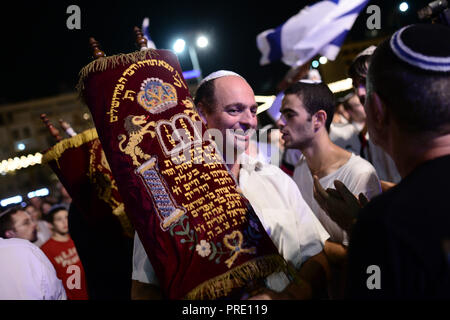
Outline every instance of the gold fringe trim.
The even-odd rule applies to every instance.
[[[285,260],[280,255],[276,254],[251,260],[225,273],[204,282],[189,292],[184,299],[191,300],[216,299],[226,296],[235,288],[243,287],[252,280],[264,278],[275,272],[286,271],[287,266]]]
[[[81,95],[84,89],[84,82],[90,73],[95,72],[99,72],[104,71],[109,68],[115,68],[116,66],[129,64],[134,63],[148,59],[152,58],[158,54],[155,49],[145,49],[147,50],[137,51],[132,53],[126,54],[120,54],[107,57],[101,57],[93,61],[81,69],[79,73],[79,79],[78,83],[76,87],[80,95]]]
[[[133,238],[134,236],[134,229],[128,217],[125,212],[123,203],[119,203],[121,204],[113,210],[113,214],[118,217],[119,220],[126,236]]]
[[[58,162],[58,160],[62,155],[65,151],[71,148],[75,148],[98,138],[98,134],[95,128],[91,128],[77,135],[59,142],[44,154],[42,158],[42,164],[45,164],[51,161],[55,161]],[[134,229],[125,212],[123,203],[121,203],[113,209],[112,212],[115,216],[117,216],[126,236],[133,238],[134,236]],[[108,201],[105,202],[109,203]]]
[[[44,154],[42,158],[42,165],[54,160],[57,161],[67,149],[71,148],[75,148],[80,146],[86,143],[98,138],[97,132],[95,128],[91,128],[77,135],[67,139],[65,139],[59,142]]]

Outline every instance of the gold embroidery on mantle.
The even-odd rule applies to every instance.
[[[150,155],[144,153],[142,149],[138,146],[143,140],[145,134],[150,133],[152,138],[155,136],[155,132],[153,130],[149,130],[149,127],[155,127],[155,122],[153,121],[147,123],[147,118],[149,118],[144,115],[138,116],[130,115],[125,118],[124,126],[128,134],[128,141],[127,145],[123,148],[123,144],[127,137],[123,134],[118,135],[119,145],[119,149],[131,157],[135,166],[140,166],[141,164],[138,160],[138,156],[143,159],[146,160],[150,159]],[[143,128],[143,124],[146,124]]]

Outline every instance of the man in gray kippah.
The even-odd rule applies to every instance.
[[[399,30],[377,48],[372,57],[367,76],[367,93],[365,106],[370,137],[392,157],[402,177],[402,181],[387,192],[373,199],[359,211],[347,210],[345,215],[329,209],[330,216],[340,222],[356,218],[356,223],[351,229],[347,294],[350,299],[450,299],[450,202],[448,198],[448,184],[450,180],[450,40],[450,27],[434,24],[409,25]],[[341,184],[336,184],[336,189],[347,204],[353,204],[353,209],[360,205],[357,201]],[[338,201],[337,194],[322,189],[316,184],[319,199],[331,206],[332,201]]]
[[[353,140],[353,146],[358,147],[361,157],[369,161],[375,168],[380,180],[383,191],[385,191],[400,181],[401,178],[391,157],[370,139],[367,129],[366,115],[364,110],[360,110],[359,119],[360,117],[359,125],[354,123],[345,127],[332,126],[333,138],[347,135],[350,128],[356,133],[357,131],[357,139]],[[349,68],[348,73],[352,80],[355,93],[357,97],[354,97],[353,100],[359,100],[364,106],[366,95],[366,79],[370,60],[376,48],[377,47],[372,45],[358,54],[352,62]]]

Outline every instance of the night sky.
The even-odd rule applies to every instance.
[[[200,64],[204,76],[213,71],[220,69],[227,69],[235,71],[247,78],[257,94],[271,93],[289,68],[280,62],[262,68],[259,64],[260,54],[256,46],[256,35],[264,30],[278,26],[306,5],[314,1],[187,1],[129,1],[41,1],[29,2],[11,1],[1,7],[1,58],[2,64],[0,98],[0,104],[16,102],[53,95],[74,90],[79,70],[91,61],[88,40],[91,35],[96,38],[107,55],[130,52],[135,51],[133,26],[140,26],[144,17],[150,17],[150,34],[158,48],[171,48],[176,37],[185,37],[189,33],[201,32],[210,38],[209,48],[197,50]],[[409,1],[410,9],[408,14],[400,16],[397,12],[400,1],[371,1],[370,3],[380,5],[382,10],[382,32],[387,34],[404,25],[417,21],[415,12],[429,1]],[[67,30],[66,21],[69,16],[65,11],[70,4],[77,4],[81,9],[81,30]],[[359,17],[349,35],[347,41],[364,39],[366,30],[365,23],[368,16],[364,11]],[[178,57],[184,71],[192,68],[186,52]]]

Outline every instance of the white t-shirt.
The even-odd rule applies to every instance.
[[[357,197],[362,192],[370,199],[382,192],[379,180],[374,167],[367,161],[352,153],[350,159],[336,171],[318,180],[324,189],[330,188],[334,188],[334,181],[339,180],[344,183],[347,188]],[[346,232],[339,227],[321,208],[313,196],[313,180],[311,172],[303,155],[294,171],[293,178],[305,200],[324,227],[330,235],[330,240],[336,242],[348,245],[348,238]]]
[[[340,147],[344,149],[357,155],[360,155],[361,149],[361,143],[358,136],[360,131],[357,126],[356,126],[351,123],[342,124],[338,124],[332,123],[330,127],[329,137],[331,141]]]
[[[239,174],[239,185],[244,195],[250,202],[261,222],[281,255],[298,269],[309,258],[321,252],[329,235],[320,223],[304,200],[300,192],[292,179],[276,166],[264,163],[248,156],[243,155],[242,164]],[[156,276],[137,234],[135,234],[135,243],[133,255],[133,268],[132,279],[147,283],[157,284]],[[268,277],[267,284],[271,288],[280,292],[288,282],[282,284],[274,277]]]
[[[26,240],[16,238],[10,239],[6,239],[0,238],[0,300],[63,300],[67,299],[65,290],[61,281],[57,278],[55,269],[52,264],[43,252],[37,246]]]
[[[394,162],[390,156],[380,147],[369,140],[368,147],[363,150],[363,156],[371,162],[375,168],[380,179],[386,181],[396,183],[400,183],[401,177]],[[366,137],[368,140],[368,135]]]
[[[50,239],[52,235],[52,232],[47,222],[42,220],[38,220],[37,223],[37,239],[33,244],[39,247],[40,247]]]
[[[376,145],[371,141],[370,142],[368,132],[365,137],[368,141],[368,147],[364,148],[362,156],[361,153],[361,142],[359,138],[359,134],[362,129],[359,125],[354,123],[342,124],[335,124],[331,123],[329,136],[331,141],[342,148],[361,156],[368,160],[372,164],[375,169],[379,179],[396,183],[398,183],[401,179],[395,164],[391,157],[380,147]]]
[[[302,155],[301,151],[296,149],[285,149],[284,156],[284,161],[289,164],[293,166],[295,166],[298,162],[300,158]]]

